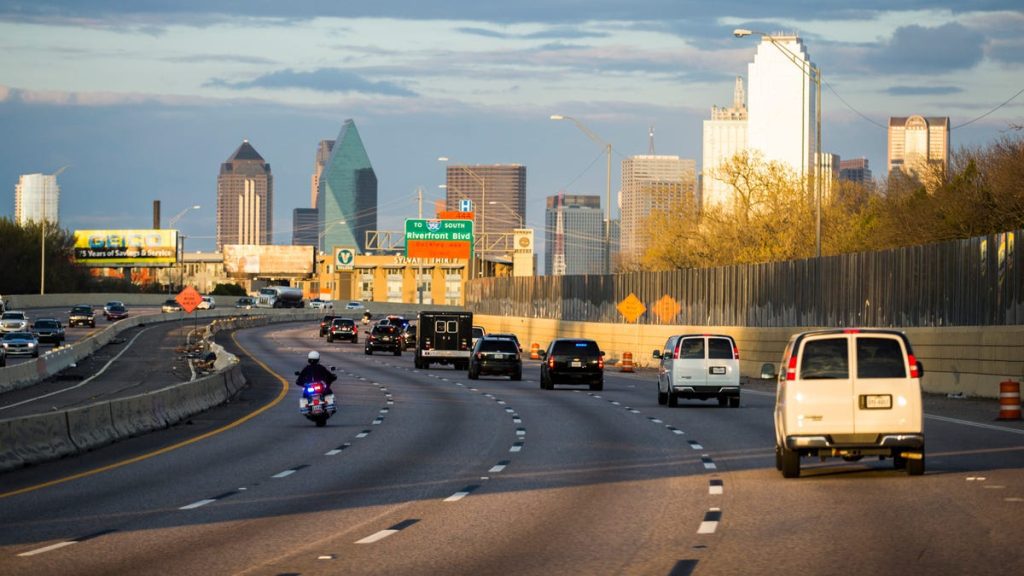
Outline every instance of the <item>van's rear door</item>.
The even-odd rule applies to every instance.
[[[796,380],[786,382],[786,430],[789,435],[806,436],[810,435],[853,434],[855,405],[853,391],[853,381],[850,370],[850,334],[841,333],[809,336],[800,344]]]
[[[708,348],[707,377],[707,385],[717,387],[736,387],[739,383],[739,366],[733,341],[729,338],[710,336],[707,341]]]
[[[675,358],[672,363],[672,375],[674,387],[704,387],[707,383],[707,368],[705,336],[700,335],[682,337],[677,344]]]
[[[912,377],[909,359],[910,353],[903,338],[897,334],[868,333],[855,335],[855,368],[854,397],[856,402],[855,429],[857,433],[888,433],[901,432],[920,433],[922,429],[922,410],[919,380]]]

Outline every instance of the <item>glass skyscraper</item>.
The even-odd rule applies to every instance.
[[[49,222],[59,222],[59,194],[60,190],[57,181],[57,174],[50,175],[37,173],[33,174],[21,175],[15,189],[15,222],[22,226],[32,221],[39,222],[45,219]]]
[[[601,209],[601,197],[597,195],[571,195],[565,194],[559,207],[559,195],[554,195],[546,197],[545,224],[545,276],[554,274],[555,251],[560,248],[564,251],[565,275],[605,274],[604,263],[604,214]],[[562,216],[562,238],[560,243],[558,237],[558,214],[561,209]]]
[[[353,120],[346,119],[331,149],[330,157],[324,166],[319,178],[316,203],[319,222],[319,247],[324,252],[332,255],[335,247],[353,247],[361,254],[366,252],[366,232],[377,229],[377,179]]]

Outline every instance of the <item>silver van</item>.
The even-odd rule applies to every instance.
[[[658,387],[658,404],[676,407],[680,398],[705,400],[717,398],[720,406],[740,407],[740,393],[739,351],[732,336],[716,334],[687,334],[668,337],[663,350],[654,350],[653,358],[660,360]]]

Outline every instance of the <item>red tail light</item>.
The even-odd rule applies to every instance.
[[[734,357],[735,360],[739,360],[740,358],[738,347],[734,347],[733,349]]]
[[[908,360],[910,367],[910,378],[919,378],[919,373],[916,359],[913,354],[908,354]]]
[[[555,366],[555,361],[554,357],[549,357],[548,360],[548,364],[549,368],[553,369]]]
[[[786,377],[786,381],[792,381],[796,379],[797,359],[797,355],[790,356]]]
[[[484,356],[485,355],[481,352],[476,353],[476,357],[478,360],[482,360]]]
[[[598,368],[603,370],[604,368],[604,361],[603,356],[602,356],[598,358]]]

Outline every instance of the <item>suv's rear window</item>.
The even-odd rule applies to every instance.
[[[904,360],[903,351],[899,341],[893,338],[858,337],[856,341],[857,363],[857,378],[906,378],[906,366]]]
[[[551,354],[560,355],[573,355],[598,356],[600,351],[595,342],[591,341],[559,341],[554,344]]]
[[[730,340],[723,338],[709,338],[708,343],[709,341],[708,349],[709,347],[708,359],[734,359],[734,354],[732,342]]]
[[[480,351],[487,352],[517,353],[518,349],[513,341],[504,339],[485,339],[480,343]]]
[[[848,340],[844,337],[812,340],[808,341],[804,344],[800,368],[800,379],[849,379],[848,352]]]

